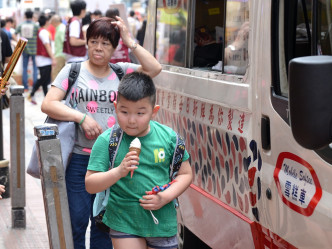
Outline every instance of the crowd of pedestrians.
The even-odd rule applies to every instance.
[[[130,11],[127,16],[120,16],[119,9],[110,9],[103,12],[97,9],[92,12],[86,10],[86,2],[83,0],[76,0],[69,3],[72,13],[71,17],[61,16],[52,11],[38,13],[29,9],[25,11],[23,21],[19,23],[12,17],[1,18],[1,32],[6,34],[13,50],[19,38],[23,37],[29,40],[22,54],[22,80],[18,80],[23,84],[27,99],[33,104],[37,104],[34,94],[41,86],[45,95],[50,87],[50,83],[53,82],[60,70],[68,63],[83,61],[88,59],[87,49],[86,32],[91,22],[102,17],[113,17],[117,15],[123,19],[127,19],[128,29],[133,39],[139,44],[143,46],[143,42],[146,23],[140,15],[136,15],[135,11]],[[139,63],[135,57],[131,52],[130,48],[126,47],[121,38],[119,44],[110,61],[111,63],[121,62],[128,62]]]

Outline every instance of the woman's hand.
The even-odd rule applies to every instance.
[[[89,139],[96,139],[103,131],[100,125],[91,117],[87,115],[86,115],[82,124],[81,125],[82,129],[84,130],[85,136]]]
[[[129,172],[134,170],[138,168],[137,166],[139,163],[139,157],[138,157],[136,152],[134,151],[130,151],[132,152],[128,152],[125,157],[122,161],[119,167],[118,166],[120,176],[123,177],[127,176]]]
[[[127,47],[130,48],[134,42],[133,38],[132,38],[128,29],[123,20],[123,19],[118,16],[116,16],[117,21],[116,22],[112,22],[113,25],[117,26],[120,32],[120,37],[121,35],[122,40]]]

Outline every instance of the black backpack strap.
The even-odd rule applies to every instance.
[[[65,96],[64,99],[64,101],[67,97],[78,76],[80,71],[81,63],[79,62],[74,62],[70,64],[72,65],[71,66],[68,78],[68,88]]]
[[[123,133],[122,129],[117,125],[114,125],[111,132],[109,143],[109,151],[110,165],[110,169],[113,168],[114,163],[115,159],[120,143],[122,139]]]
[[[109,65],[116,74],[120,81],[121,81],[121,80],[124,75],[124,70],[123,72],[122,67],[117,64],[115,64],[109,63]]]
[[[177,135],[177,140],[173,156],[173,159],[170,166],[170,179],[173,180],[174,180],[180,168],[182,163],[185,150],[185,143],[183,138],[178,134]]]

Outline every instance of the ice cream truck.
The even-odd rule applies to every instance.
[[[150,0],[148,4],[147,26],[144,45],[162,64],[163,70],[154,80],[157,87],[157,101],[161,108],[157,117],[158,121],[170,126],[185,138],[193,174],[192,185],[178,198],[178,236],[181,248],[303,248],[332,248],[332,151],[331,147],[332,69],[331,58],[332,38],[332,0]]]

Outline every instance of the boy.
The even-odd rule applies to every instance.
[[[104,190],[111,186],[109,199],[103,221],[110,229],[110,235],[115,249],[140,248],[177,248],[177,242],[176,235],[177,231],[176,210],[172,201],[187,189],[192,180],[192,172],[188,161],[189,155],[185,150],[182,163],[174,183],[165,190],[154,195],[148,195],[147,192],[157,185],[161,186],[170,182],[169,175],[169,169],[173,156],[176,140],[176,133],[170,128],[152,120],[159,110],[159,106],[155,105],[156,97],[156,91],[153,81],[148,75],[138,72],[134,72],[124,76],[119,86],[117,100],[114,104],[119,125],[124,133],[115,158],[114,167],[109,171],[109,154],[108,150],[111,128],[99,136],[92,149],[85,181],[87,192],[96,193]],[[128,152],[130,143],[137,136],[141,142],[141,152],[139,158],[135,152]],[[150,213],[151,209],[160,223],[156,226]],[[128,172],[135,170],[133,178]]]

